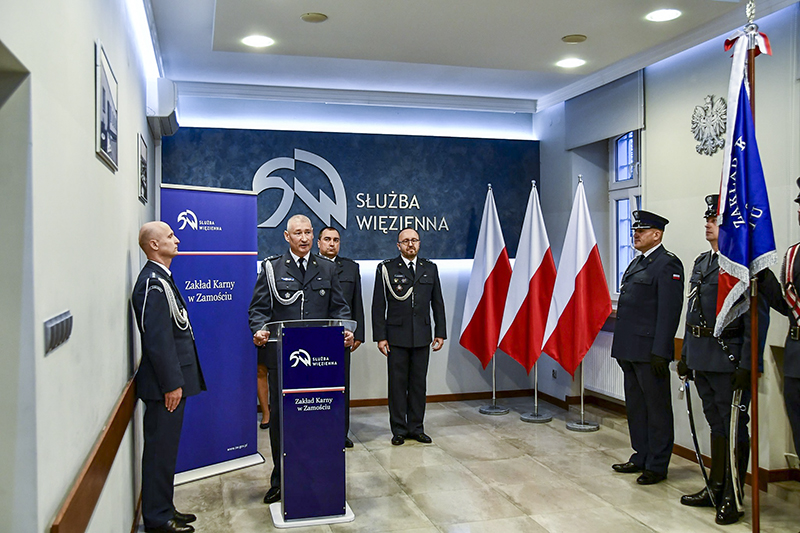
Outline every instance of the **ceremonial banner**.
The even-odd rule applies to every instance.
[[[574,377],[575,371],[594,341],[612,310],[611,301],[592,223],[582,180],[578,186],[559,263],[545,331],[543,351],[549,355]]]
[[[511,268],[492,192],[491,186],[486,197],[472,270],[464,307],[460,344],[469,351],[478,357],[485,369],[497,349],[504,305],[511,276]]]
[[[174,278],[186,302],[208,391],[190,398],[187,402],[176,471],[180,473],[176,478],[180,482],[264,461],[257,450],[256,393],[256,353],[248,323],[248,309],[256,276],[256,197],[245,191],[232,191],[161,185],[161,220],[169,224],[180,241],[178,255],[170,265]],[[216,465],[213,470],[197,474],[197,469],[210,467]]]
[[[551,297],[556,276],[556,270],[546,231],[535,183],[531,189],[521,232],[517,255],[511,277],[505,305],[500,333],[500,348],[525,367],[528,374],[542,352],[542,341]]]
[[[728,96],[727,134],[724,164],[720,189],[719,218],[719,281],[715,335],[720,335],[724,328],[749,308],[749,298],[740,298],[750,287],[750,278],[778,261],[766,185],[755,135],[753,120],[745,74],[745,58],[747,54],[747,36],[737,39],[734,45],[734,56]],[[768,45],[763,44],[765,51],[769,50]]]

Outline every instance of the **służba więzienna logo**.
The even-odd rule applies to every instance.
[[[297,366],[301,362],[306,366],[311,366],[311,358],[310,354],[306,351],[302,349],[298,349],[290,354],[289,358],[292,363],[291,367],[293,368]]]
[[[327,225],[331,225],[331,217],[341,224],[344,229],[347,225],[347,203],[344,185],[338,172],[329,162],[320,156],[310,152],[299,149],[294,149],[294,157],[278,157],[265,162],[255,173],[252,183],[252,190],[257,194],[270,189],[279,189],[284,192],[280,203],[272,215],[257,226],[261,228],[274,228],[281,224],[290,210],[296,195]],[[317,168],[324,173],[333,188],[334,200],[319,190],[319,200],[294,176],[294,188],[277,176],[272,176],[273,172],[280,170],[295,170],[296,161],[307,163]]]
[[[178,215],[177,220],[180,225],[178,229],[183,230],[186,226],[188,224],[192,230],[197,230],[198,226],[198,220],[196,215],[193,211],[186,209],[188,210],[183,211]]]

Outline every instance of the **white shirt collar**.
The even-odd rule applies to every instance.
[[[164,270],[167,274],[169,276],[171,276],[171,271],[164,265],[156,261],[151,260],[147,260],[150,262]]]
[[[290,253],[296,265],[298,262],[301,257],[301,256],[296,255],[290,249]],[[305,261],[306,269],[308,266],[308,260],[310,253],[303,256],[302,257],[307,260]]]
[[[650,255],[660,247],[662,246],[662,243],[658,243],[658,244],[650,249],[643,253],[644,257],[648,257]]]

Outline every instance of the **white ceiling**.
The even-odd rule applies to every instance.
[[[202,82],[203,91],[229,92],[236,86],[260,86],[261,93],[296,88],[312,90],[310,98],[322,91],[362,91],[516,99],[552,104],[635,70],[654,61],[744,25],[746,0],[481,0],[150,0],[165,77],[178,82]],[[648,12],[665,6],[680,9],[684,15],[672,22],[652,23],[643,18]],[[277,44],[259,51],[240,44],[241,38],[256,33],[271,36]],[[789,0],[758,0],[757,16],[762,16],[794,2]],[[586,59],[586,65],[572,70],[559,69],[554,62],[572,56]],[[324,12],[330,19],[316,24],[303,22],[299,16],[307,12]],[[561,42],[562,35],[584,33],[589,39],[583,44],[571,45]]]

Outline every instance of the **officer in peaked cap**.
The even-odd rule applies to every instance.
[[[644,485],[658,483],[666,478],[674,439],[674,433],[668,364],[673,358],[675,334],[679,324],[683,298],[683,267],[679,258],[665,249],[661,243],[667,219],[649,211],[639,210],[633,212],[633,247],[642,254],[634,258],[622,277],[611,356],[617,359],[623,371],[627,414],[631,443],[634,453],[627,462],[612,465],[613,470],[620,473],[640,473],[636,483]]]
[[[715,326],[719,269],[718,258],[718,240],[719,230],[717,222],[719,194],[705,196],[706,210],[704,214],[705,238],[711,247],[695,259],[691,274],[683,345],[677,372],[682,379],[693,379],[703,405],[703,411],[711,431],[711,466],[708,487],[696,493],[682,496],[680,502],[688,506],[717,508],[717,523],[728,524],[736,522],[741,517],[734,504],[730,469],[726,469],[728,463],[731,405],[734,390],[743,389],[741,405],[747,406],[750,400],[749,343],[749,313],[736,319],[724,329],[719,338],[713,336]],[[738,469],[742,476],[746,471],[749,454],[748,417],[746,409],[739,414],[737,434]],[[728,488],[723,495],[726,484]]]

